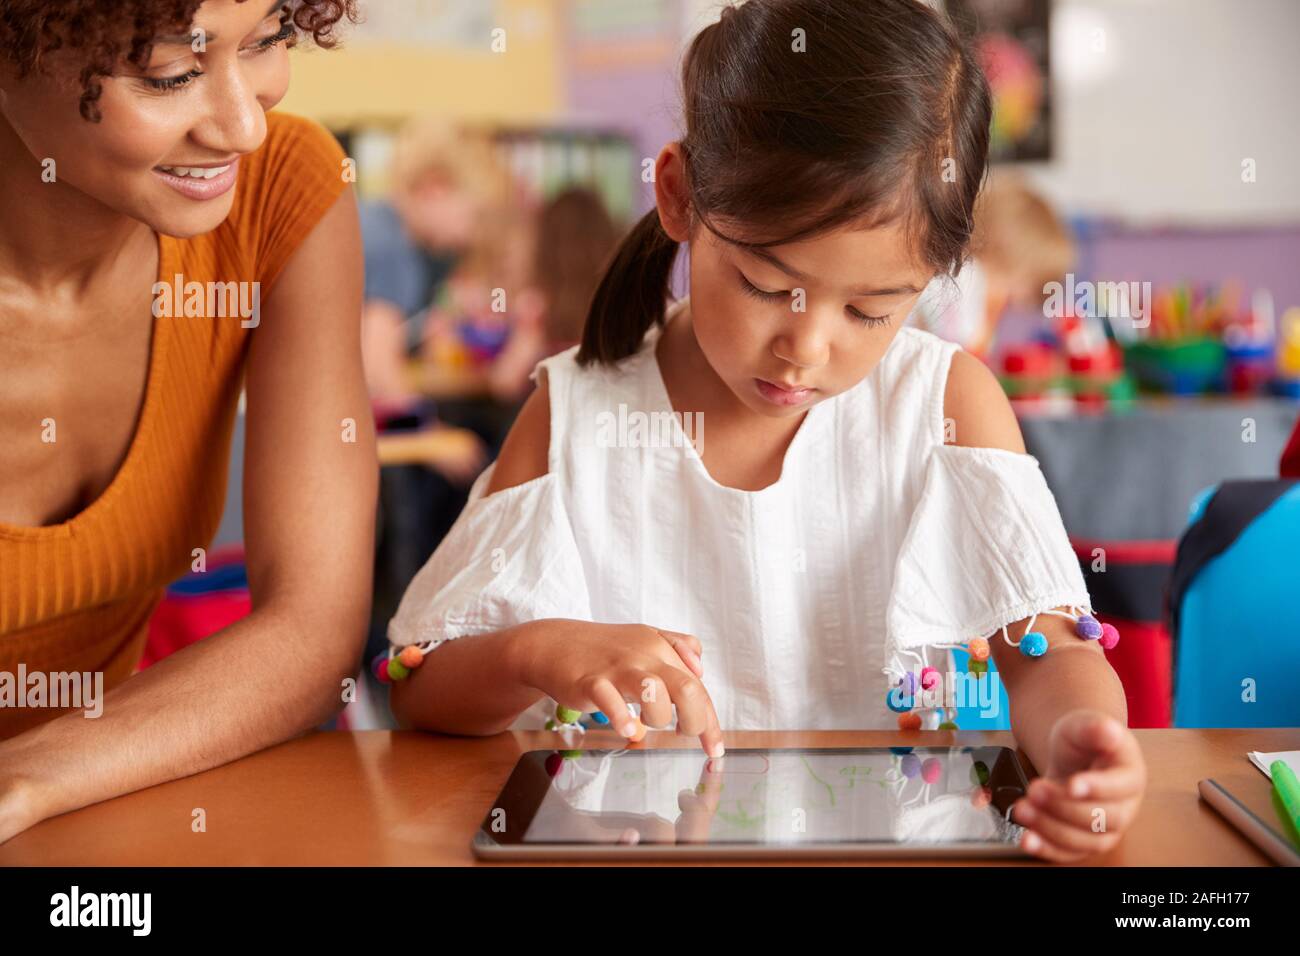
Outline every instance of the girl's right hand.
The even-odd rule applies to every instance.
[[[553,619],[532,622],[518,628],[523,647],[519,672],[524,684],[548,695],[562,706],[588,713],[601,710],[609,719],[612,727],[626,737],[634,735],[637,721],[627,706],[627,700],[640,702],[642,723],[655,729],[669,726],[676,706],[678,734],[699,737],[703,748],[710,757],[722,757],[724,750],[720,726],[711,700],[702,682],[701,643],[693,636],[642,625],[611,625],[572,620]]]

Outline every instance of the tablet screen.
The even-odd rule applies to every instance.
[[[926,844],[1017,843],[1022,828],[1005,819],[1013,802],[1024,794],[1025,778],[1012,750],[1002,747],[898,748],[736,750],[715,762],[697,750],[534,751],[523,755],[483,825],[483,833],[499,844],[664,844],[668,843],[761,844],[890,843]]]

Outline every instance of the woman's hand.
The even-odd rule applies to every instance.
[[[1114,718],[1097,710],[1077,709],[1062,715],[1052,727],[1049,742],[1050,759],[1044,776],[1031,781],[1027,795],[1014,804],[1011,819],[1028,829],[1021,844],[1031,854],[1056,862],[1074,862],[1112,849],[1135,819],[1145,791],[1147,774],[1141,751],[1134,735]]]
[[[551,697],[560,705],[584,712],[602,711],[616,731],[630,738],[637,727],[626,701],[640,702],[641,720],[647,727],[662,728],[671,724],[675,705],[679,734],[699,737],[704,750],[710,757],[722,757],[724,750],[721,732],[713,704],[703,683],[702,648],[696,637],[642,625],[610,625],[568,620],[546,620],[527,625],[526,648],[522,651],[520,675],[525,684]]]

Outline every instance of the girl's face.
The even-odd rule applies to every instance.
[[[689,243],[691,322],[700,349],[715,373],[745,406],[767,417],[789,417],[856,385],[872,371],[889,346],[934,271],[921,262],[900,223],[865,229],[844,229],[808,240],[764,249],[749,249],[724,241],[702,225],[691,223],[679,144],[671,143],[661,152],[656,166],[655,189],[661,222],[672,239]]]
[[[233,203],[240,158],[260,147],[266,132],[265,112],[284,97],[290,72],[285,42],[292,34],[280,25],[281,0],[207,0],[199,9],[189,30],[158,38],[144,70],[124,64],[118,74],[103,78],[99,123],[83,120],[79,112],[80,83],[75,79],[76,67],[67,51],[48,56],[51,75],[36,74],[18,82],[10,72],[0,72],[0,114],[32,158],[35,189],[65,189],[172,236],[187,237],[210,231],[225,219]]]
[[[801,413],[813,404],[855,386],[872,371],[892,341],[932,273],[914,259],[901,226],[889,225],[870,229],[843,230],[803,242],[755,250],[732,245],[700,226],[690,246],[691,320],[699,347],[718,376],[747,407],[765,416],[784,417]]]

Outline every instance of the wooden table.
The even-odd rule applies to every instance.
[[[0,865],[472,865],[470,839],[522,751],[553,748],[557,739],[552,732],[510,732],[487,738],[458,738],[411,732],[317,732],[209,772],[159,786],[46,821],[0,847]],[[1248,750],[1300,750],[1300,728],[1230,730],[1135,730],[1148,762],[1150,783],[1140,818],[1116,850],[1089,863],[1107,865],[1207,866],[1267,865],[1270,861],[1198,798],[1196,783],[1212,775],[1265,819],[1273,820],[1267,779],[1245,757]],[[1014,745],[1009,732],[737,732],[726,735],[729,750],[757,747],[932,746]],[[610,731],[590,732],[575,747],[618,748],[622,740]],[[669,733],[651,733],[643,746],[684,747],[698,744]],[[195,809],[205,811],[207,832],[192,832]],[[1001,865],[1043,865],[1036,861]]]

